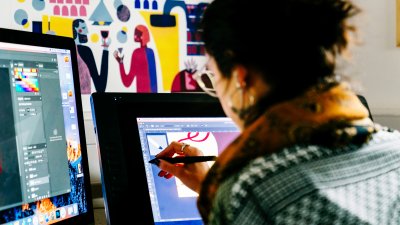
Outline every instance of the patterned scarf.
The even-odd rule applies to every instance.
[[[211,210],[214,198],[220,184],[228,177],[236,173],[245,166],[253,159],[267,154],[271,154],[284,148],[296,145],[317,145],[335,148],[351,145],[360,145],[368,141],[376,129],[373,123],[369,118],[369,112],[351,90],[347,83],[339,83],[318,85],[308,90],[301,96],[284,102],[278,103],[268,108],[266,112],[259,117],[250,125],[246,127],[239,137],[228,146],[218,158],[206,176],[202,185],[197,204],[204,222],[207,224],[209,214]]]

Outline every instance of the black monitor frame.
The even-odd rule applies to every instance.
[[[219,100],[203,93],[109,93],[93,93],[91,96],[92,114],[97,140],[97,146],[100,158],[101,180],[108,224],[124,224],[127,214],[131,218],[136,218],[130,221],[130,224],[154,224],[152,211],[147,183],[145,170],[139,136],[139,131],[136,118],[141,117],[202,117],[206,116],[213,117],[226,117]],[[130,207],[121,207],[127,205]],[[135,208],[140,210],[131,210]]]

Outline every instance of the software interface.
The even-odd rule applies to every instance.
[[[212,155],[216,156],[222,152],[228,144],[232,142],[239,134],[239,130],[232,120],[224,117],[190,118],[137,118],[143,156],[152,208],[155,224],[202,224],[201,219],[196,206],[197,194],[187,187],[178,179],[174,177],[168,180],[158,176],[159,168],[147,162],[152,159],[161,151],[169,145],[172,141],[183,142],[196,147],[203,151],[204,155]],[[208,162],[211,167],[213,162]]]
[[[75,103],[70,50],[20,45],[0,42],[0,101],[2,105],[0,109],[0,224],[10,223],[15,224],[33,222],[50,223],[79,214],[78,205],[83,213],[87,206],[78,204],[78,199],[74,199],[77,189],[76,184],[82,176],[82,171],[74,170],[74,166],[80,168],[80,154],[79,134],[77,128],[76,107]]]

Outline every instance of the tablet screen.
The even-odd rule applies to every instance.
[[[239,130],[230,118],[222,117],[207,117],[203,118],[197,117],[192,118],[184,117],[178,118],[169,117],[165,118],[137,118],[139,132],[148,187],[152,210],[155,224],[202,224],[200,215],[197,209],[196,203],[198,195],[186,186],[177,178],[166,179],[158,176],[160,169],[154,165],[147,162],[153,158],[173,141],[183,142],[196,147],[203,151],[204,155],[217,155],[223,151],[227,145],[233,141],[239,134]],[[209,162],[210,167],[214,162]]]

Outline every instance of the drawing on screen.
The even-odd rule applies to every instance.
[[[161,133],[159,134],[155,133],[147,135],[147,140],[149,147],[150,155],[156,155],[164,149],[173,141],[183,142],[203,150],[204,155],[218,155],[218,146],[217,141],[211,132],[169,132],[167,133]],[[198,194],[187,187],[178,179],[175,179],[178,197],[194,197],[198,195]],[[209,162],[210,166],[211,166],[213,162]]]

